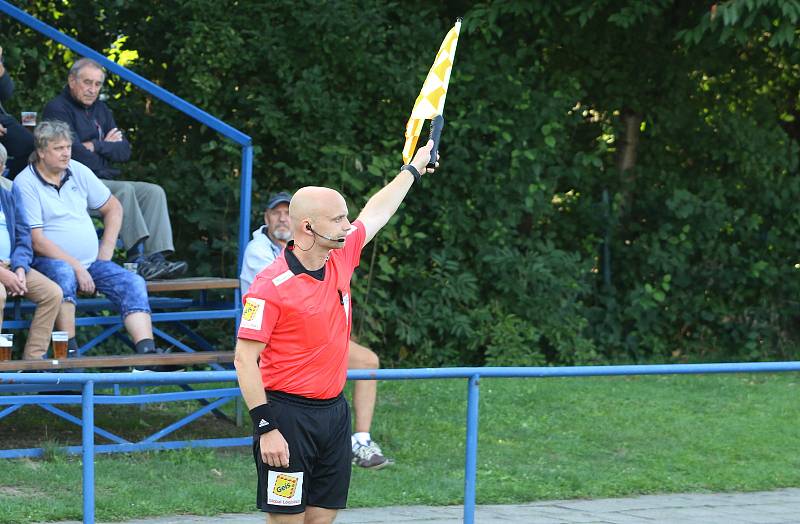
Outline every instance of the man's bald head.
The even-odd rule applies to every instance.
[[[329,188],[313,186],[306,186],[295,192],[289,206],[289,213],[296,239],[300,237],[307,231],[306,225],[310,224],[315,230],[320,227],[322,234],[332,234],[335,238],[340,235],[333,231],[326,233],[322,231],[331,229],[330,222],[342,216],[346,219],[347,213],[347,207],[344,197],[338,192]]]

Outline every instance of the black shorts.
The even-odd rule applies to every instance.
[[[293,514],[305,512],[306,505],[330,509],[343,509],[346,505],[351,473],[350,413],[348,404],[343,395],[327,400],[318,400],[268,390],[267,395],[280,431],[289,446],[289,468],[284,468],[268,466],[262,462],[258,437],[254,438],[253,450],[258,476],[257,507],[264,512]]]

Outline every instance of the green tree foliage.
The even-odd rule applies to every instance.
[[[39,0],[24,3],[32,14],[119,60],[129,60],[132,69],[252,136],[256,147],[253,223],[269,192],[312,184],[337,188],[347,197],[352,216],[398,169],[406,118],[441,41],[457,15],[465,17],[447,102],[441,171],[413,188],[400,212],[365,251],[354,285],[357,336],[391,362],[415,365],[582,363],[586,362],[795,357],[800,223],[798,168],[799,1],[737,0],[721,2],[610,0],[453,2],[239,2],[212,0],[59,2]],[[119,123],[128,129],[135,151],[126,176],[160,182],[168,192],[180,250],[192,259],[195,272],[235,276],[238,217],[239,160],[237,147],[144,93],[112,78],[107,90]],[[72,54],[3,17],[7,61],[19,84],[15,110],[40,107],[64,82]]]

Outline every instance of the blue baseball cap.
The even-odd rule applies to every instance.
[[[280,192],[271,195],[267,203],[267,209],[272,209],[281,203],[290,203],[292,198],[292,194],[285,192]]]

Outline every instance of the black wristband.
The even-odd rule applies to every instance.
[[[254,430],[258,436],[278,428],[272,412],[272,407],[267,403],[249,410],[250,415],[253,422]]]
[[[421,177],[421,175],[419,171],[418,171],[416,167],[410,164],[406,164],[401,167],[401,171],[406,170],[407,170],[413,175],[415,183],[419,181]]]

